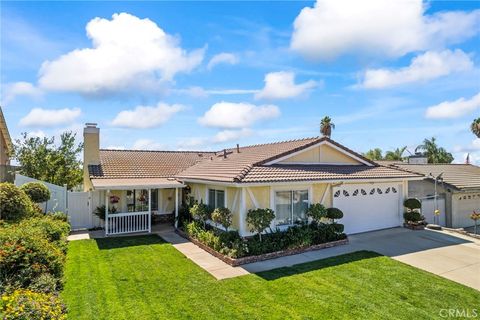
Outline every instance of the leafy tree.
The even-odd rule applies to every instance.
[[[369,159],[374,161],[377,160],[384,160],[382,153],[382,150],[379,148],[374,148],[376,149],[372,149],[363,154],[365,157]]]
[[[326,116],[321,120],[320,127],[320,131],[322,135],[327,137],[330,138],[331,136],[332,129],[335,129],[335,124],[331,122],[331,118],[327,116]]]
[[[436,138],[432,137],[431,139],[424,139],[423,144],[420,145],[415,149],[416,153],[419,149],[424,152],[428,159],[428,163],[451,163],[454,158],[451,153],[447,152],[443,147],[439,147],[436,142]]]
[[[40,203],[45,202],[49,200],[51,195],[50,191],[46,186],[44,183],[38,182],[30,182],[25,184],[20,187],[29,197],[34,203]]]
[[[209,219],[212,212],[212,208],[202,202],[193,205],[190,209],[190,213],[194,219],[200,220],[203,224],[204,228],[206,224],[206,220],[208,220]]]
[[[232,222],[232,215],[231,211],[227,208],[217,208],[213,211],[212,216],[212,220],[216,223],[218,223],[222,225],[228,233],[228,228],[231,226]]]
[[[274,211],[268,208],[262,209],[252,209],[248,210],[246,219],[247,223],[250,227],[250,232],[256,232],[259,236],[260,242],[262,239],[261,234],[265,229],[269,227],[272,221],[275,217]]]
[[[82,168],[82,162],[78,159],[83,147],[83,143],[76,145],[75,140],[76,134],[70,131],[61,134],[59,144],[57,145],[54,137],[49,138],[29,137],[26,133],[22,133],[22,139],[15,140],[15,158],[21,166],[20,173],[33,178],[58,185],[66,185],[69,190],[81,184],[83,179]]]
[[[325,218],[327,213],[327,209],[323,205],[319,203],[315,203],[315,204],[310,205],[307,210],[306,213],[307,216],[312,218],[314,221],[319,222],[320,222],[322,218]]]
[[[396,148],[395,150],[391,151],[387,151],[385,155],[385,160],[396,161],[402,161],[403,159],[403,154],[405,151],[407,147],[405,146],[401,148]]]
[[[472,133],[474,133],[479,139],[480,137],[480,117],[478,118],[477,118],[472,121],[471,128]]]

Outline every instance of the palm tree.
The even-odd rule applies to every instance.
[[[431,139],[424,139],[423,144],[419,145],[415,150],[416,153],[419,150],[423,151],[425,155],[426,155],[428,159],[428,163],[451,163],[454,159],[451,153],[447,152],[443,147],[438,147],[436,140],[433,136]]]
[[[403,154],[405,151],[407,147],[408,146],[405,146],[401,148],[397,148],[393,151],[387,151],[385,155],[385,159],[387,160],[394,161],[402,161],[403,159]]]
[[[327,116],[326,116],[321,120],[320,127],[320,131],[322,135],[327,137],[330,138],[331,136],[332,129],[335,129],[335,124],[331,122],[331,118]]]
[[[473,120],[471,126],[471,130],[479,139],[480,137],[480,117]]]

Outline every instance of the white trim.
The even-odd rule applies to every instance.
[[[248,234],[248,232],[246,222],[246,189],[242,188],[238,191],[240,191],[240,199],[239,220],[239,225],[240,233],[242,236]]]
[[[271,187],[270,190],[270,209],[272,209],[275,213],[275,205],[276,207],[275,198],[275,193],[278,191],[302,191],[307,190],[308,194],[308,204],[310,205],[312,204],[313,194],[313,185],[309,184],[306,184],[302,185],[294,186],[288,185],[277,187]],[[276,215],[275,217],[271,224],[271,228],[278,227],[289,226],[293,226],[291,225],[276,225]]]
[[[175,188],[175,223],[174,221],[175,229],[179,228],[178,227],[178,215],[179,195],[178,188]]]
[[[368,166],[374,166],[373,164],[360,158],[357,156],[337,146],[326,140],[320,142],[308,147],[279,158],[266,163],[264,164],[267,165],[272,165],[302,153],[320,146],[325,144],[333,148],[347,156],[351,157],[351,158],[360,162]],[[326,164],[328,163],[317,162],[319,163],[314,163],[317,164]]]
[[[164,189],[179,188],[183,188],[187,186],[185,185],[171,184],[172,185],[163,184],[157,185],[154,184],[150,185],[135,185],[121,186],[117,186],[111,185],[113,186],[108,186],[94,187],[94,190],[126,190],[141,189],[145,190],[146,189]]]
[[[151,190],[149,187],[148,192],[148,232],[151,233]]]
[[[233,213],[236,209],[239,195],[239,190],[235,190],[235,193],[231,209],[232,209]]]
[[[259,205],[253,193],[250,188],[247,187],[246,190],[248,193],[253,204],[256,210],[257,209],[259,208]]]
[[[209,188],[207,185],[206,190],[206,195],[205,200],[206,198],[206,202],[205,204],[209,205],[209,190],[217,190],[224,191],[224,204],[227,209],[228,207],[228,197],[227,188],[224,186],[217,186],[213,185]]]
[[[331,184],[326,184],[326,187],[324,192],[320,201],[320,204],[324,204],[327,193],[330,191]]]

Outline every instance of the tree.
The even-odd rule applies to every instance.
[[[76,145],[75,141],[76,135],[72,131],[65,132],[60,135],[60,143],[56,145],[54,136],[50,138],[30,137],[26,133],[22,133],[22,138],[15,141],[14,156],[21,166],[20,173],[27,176],[40,180],[58,185],[66,185],[69,190],[81,184],[83,179],[82,168],[82,163],[79,159],[80,154],[83,149],[83,143]]]
[[[472,121],[471,128],[472,133],[473,133],[478,137],[476,138],[480,138],[480,117],[478,118],[477,118]]]
[[[206,221],[209,219],[212,212],[212,209],[207,205],[202,202],[193,205],[190,209],[190,213],[194,219],[199,220],[202,222],[204,227],[206,226]]]
[[[306,212],[306,215],[316,222],[320,222],[322,218],[326,218],[327,210],[323,205],[319,203],[316,203],[309,206]]]
[[[407,147],[405,146],[401,148],[396,148],[395,150],[391,151],[387,151],[385,155],[385,160],[396,161],[402,161],[403,159],[403,154],[405,151]]]
[[[256,232],[259,236],[261,242],[261,233],[268,227],[269,227],[272,221],[275,217],[274,211],[268,208],[264,209],[252,209],[248,210],[246,219],[247,223],[250,227],[250,232]]]
[[[454,158],[451,153],[447,152],[443,147],[438,147],[435,136],[430,139],[424,139],[423,144],[420,145],[415,149],[416,153],[419,149],[424,152],[428,159],[428,163],[451,163]]]
[[[331,136],[332,129],[335,129],[335,124],[331,122],[331,118],[327,116],[326,116],[321,120],[320,127],[320,131],[322,135],[327,137],[330,138]]]
[[[372,149],[363,154],[366,158],[367,158],[374,161],[377,160],[382,160],[384,159],[382,154],[382,150],[379,148],[374,148],[376,149]]]
[[[30,182],[25,184],[20,187],[29,197],[34,203],[40,203],[45,202],[49,200],[51,195],[50,191],[46,186],[44,183],[38,182]]]
[[[213,211],[212,216],[212,220],[216,223],[218,223],[222,225],[228,233],[228,228],[231,226],[232,222],[232,215],[231,211],[227,208],[217,208]]]

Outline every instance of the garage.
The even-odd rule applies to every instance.
[[[469,227],[474,225],[474,221],[470,217],[473,211],[480,212],[480,192],[476,193],[456,193],[452,196],[453,206],[453,212],[454,212],[452,224],[453,228],[460,228]]]
[[[342,210],[345,216],[339,222],[344,224],[346,233],[351,234],[394,227],[401,225],[403,219],[401,216],[402,209],[401,204],[402,194],[401,184],[389,183],[380,183],[370,184],[346,184],[333,188],[333,206]]]

